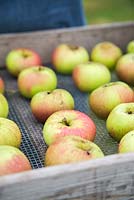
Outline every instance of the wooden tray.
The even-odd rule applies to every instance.
[[[85,200],[134,200],[134,170],[133,166],[134,160],[134,154],[132,153],[119,155],[119,154],[108,155],[103,158],[99,159],[72,164],[63,165],[51,167],[43,167],[26,172],[0,177],[0,200],[16,200],[14,199],[23,200],[64,200],[71,199],[76,200],[80,199]],[[1,68],[0,73],[3,73],[3,68],[5,65],[5,57],[12,48],[25,47],[35,49],[42,57],[44,63],[50,63],[50,57],[53,50],[59,43],[67,43],[81,45],[88,49],[89,53],[96,43],[106,40],[113,42],[121,47],[124,52],[126,47],[126,46],[129,41],[134,39],[134,22],[122,23],[108,24],[96,26],[88,26],[80,28],[74,28],[58,30],[45,31],[41,31],[29,33],[11,34],[4,34],[0,35],[0,64]]]

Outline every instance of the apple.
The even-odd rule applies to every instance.
[[[37,93],[43,91],[54,90],[57,86],[57,77],[54,71],[48,67],[43,66],[39,66],[37,67],[33,67],[25,69],[19,73],[18,80],[17,79],[18,84],[18,88],[22,96],[26,97],[27,98],[31,98]]]
[[[19,49],[14,49],[9,52],[6,57],[6,65],[7,69],[9,72],[11,74],[16,77],[18,76],[18,75],[22,70],[30,67],[33,66],[41,65],[42,63],[40,55],[36,52],[30,49],[24,48],[17,48]]]
[[[4,145],[0,145],[0,176],[1,176],[14,173],[20,172],[28,170],[30,170],[32,169],[30,163],[28,159],[24,154],[24,153],[17,148],[12,146]]]
[[[129,85],[125,83],[120,81],[115,81],[117,82],[112,82],[105,84],[101,86],[96,89],[89,95],[88,100],[89,105],[93,112],[99,117],[103,119],[106,119],[114,107],[121,103],[133,102],[134,100],[134,92],[130,87]]]
[[[119,153],[125,153],[134,152],[134,130],[130,131],[122,137],[122,138],[119,143],[118,150]]]
[[[101,149],[94,143],[88,140],[86,140],[78,136],[71,135],[69,136],[65,136],[58,139],[52,144],[49,146],[46,152],[45,159],[45,164],[46,166],[50,166],[64,164],[77,162],[94,159],[104,157],[104,155]]]
[[[33,96],[30,104],[32,112],[36,119],[41,122],[45,122],[48,117],[53,113],[59,110],[72,109],[74,109],[74,99],[70,92],[64,89],[55,89],[52,91],[46,91],[40,92],[36,94]]]
[[[86,114],[77,110],[59,110],[61,111],[56,111],[56,112],[49,116],[44,125],[43,130],[43,136],[46,144],[49,145],[53,143],[56,139],[67,135],[77,135],[85,139],[93,141],[95,137],[96,133],[96,128],[95,124],[91,118]]]
[[[4,81],[2,77],[0,77],[0,93],[2,93],[3,94],[5,90],[5,85]]]
[[[89,59],[89,54],[87,50],[83,47],[82,46],[78,46],[66,44],[61,44],[57,46],[52,53],[52,62],[54,69],[58,72],[62,74],[71,74],[75,66],[81,63],[84,63],[88,61]]]
[[[6,118],[8,115],[9,111],[9,107],[8,102],[6,98],[3,94],[0,93],[0,117],[2,117]]]
[[[133,40],[129,42],[127,46],[127,52],[130,53],[134,53],[134,40]]]
[[[117,61],[122,55],[122,51],[118,46],[113,43],[108,41],[103,41],[105,42],[101,42],[95,45],[91,51],[91,59],[92,61],[101,63],[105,65],[111,70],[113,70]]]
[[[119,79],[131,85],[134,85],[134,53],[128,53],[130,54],[126,54],[121,57],[118,61],[115,69],[118,77],[119,77]]]
[[[90,92],[97,88],[98,87],[102,85],[111,81],[111,76],[110,72],[107,67],[100,63],[91,62],[87,62],[89,63],[80,64],[75,67],[72,74],[72,77],[75,84],[78,89],[83,92]]]
[[[5,118],[0,117],[0,145],[8,145],[16,147],[19,147],[21,143],[21,139],[22,139],[20,130],[17,124],[12,120]]]
[[[110,113],[106,121],[106,126],[109,133],[115,140],[120,141],[122,137],[128,133],[130,131],[134,130],[134,102],[130,103],[122,103],[116,106]]]

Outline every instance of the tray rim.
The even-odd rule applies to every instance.
[[[121,169],[122,170],[126,171],[127,169],[127,164],[130,163],[130,164],[134,163],[134,153],[129,153],[127,154],[118,154],[110,155],[106,156],[103,158],[87,161],[85,161],[78,163],[62,165],[50,167],[45,167],[24,172],[9,175],[1,176],[0,179],[0,197],[1,195],[1,191],[3,191],[3,188],[8,191],[8,187],[12,185],[14,188],[18,184],[19,186],[17,187],[21,188],[21,184],[23,183],[25,188],[26,188],[25,183],[29,184],[33,182],[34,181],[40,180],[44,180],[45,183],[49,178],[52,184],[51,178],[53,177],[61,176],[61,179],[65,174],[68,175],[71,173],[84,173],[85,170],[89,170],[92,173],[100,168],[105,168],[112,167],[112,169],[113,179],[116,175],[117,165],[119,165]],[[76,32],[76,31],[81,32],[93,30],[107,29],[111,28],[110,29],[134,26],[134,21],[127,21],[129,22],[124,22],[112,23],[96,25],[89,25],[89,26],[65,29],[50,30],[42,31],[38,31],[22,33],[20,33],[0,34],[0,41],[3,40],[5,41],[9,39],[18,38],[19,41],[23,37],[29,37],[34,36],[36,37],[42,35],[47,38],[47,37],[51,36],[52,38],[54,34],[62,36],[62,34]],[[131,173],[134,175],[134,169],[132,169]],[[95,178],[99,180],[99,176],[94,176]],[[5,200],[4,197],[0,200]],[[71,181],[70,183],[69,182],[71,188]],[[128,173],[128,174],[131,172],[125,172]],[[45,196],[45,192],[44,190],[44,194]],[[38,196],[37,198],[34,199],[38,199]]]

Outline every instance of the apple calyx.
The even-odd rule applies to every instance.
[[[74,51],[79,49],[79,46],[73,45],[68,45],[69,49],[72,49],[70,50]]]
[[[89,144],[89,142],[85,142],[87,141],[80,139],[82,138],[75,138],[74,136],[73,140],[76,142],[76,146],[80,149],[86,151],[87,155],[90,155],[91,147]]]
[[[43,67],[42,66],[38,66],[38,71],[42,71],[43,69]]]
[[[21,53],[24,58],[27,58],[32,55],[31,54],[30,52],[25,52],[27,51],[23,50],[22,53]]]
[[[101,48],[106,50],[111,49],[111,44],[107,43],[103,43],[102,45],[101,43]]]
[[[29,57],[29,55],[27,55],[24,51],[23,56],[25,58]]]
[[[129,110],[128,109],[127,114],[134,114],[134,111]]]
[[[48,96],[50,93],[51,95],[51,91],[47,91]]]
[[[115,82],[110,82],[112,83],[107,83],[103,85],[103,88],[108,87],[115,85],[117,85],[117,83]]]

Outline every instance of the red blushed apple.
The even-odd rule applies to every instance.
[[[116,66],[116,70],[115,68],[117,74],[119,78],[120,79],[125,82],[129,84],[134,85],[134,53],[128,53],[130,54],[126,54],[121,57],[118,61]]]
[[[71,136],[65,136],[58,139],[52,144],[49,146],[46,152],[45,159],[45,165],[48,166],[63,164],[78,162],[88,160],[104,157],[104,155],[100,148],[94,143],[77,136],[73,136],[69,135]]]
[[[21,142],[22,139],[20,130],[17,124],[13,121],[9,119],[0,117],[0,145],[8,145],[18,147],[20,146]]]
[[[25,69],[22,71],[20,73],[18,77],[18,87],[21,94],[23,96],[27,98],[31,98],[37,93],[43,91],[48,91],[54,90],[57,86],[57,77],[54,71],[51,69],[47,67],[43,66],[39,66],[37,67],[33,67],[26,69]]]
[[[12,146],[4,145],[0,145],[0,176],[14,173],[30,170],[32,169],[29,161],[27,157],[17,148]]]
[[[12,75],[17,77],[18,75],[23,69],[28,68],[32,66],[37,66],[42,64],[41,58],[39,54],[36,52],[30,49],[24,48],[17,48],[19,49],[14,49],[10,51],[7,55],[6,60],[6,65],[7,69]]]
[[[54,50],[52,54],[52,60],[53,66],[57,72],[64,74],[71,74],[76,65],[89,61],[89,56],[88,52],[84,47],[80,46],[71,45],[67,44],[59,44]]]
[[[64,89],[56,89],[52,91],[46,91],[40,92],[33,96],[30,104],[32,112],[36,119],[41,122],[45,122],[48,117],[53,113],[59,110],[72,109],[74,109],[74,99],[70,92]]]
[[[4,81],[0,76],[0,93],[2,93],[3,94],[5,90],[5,85]]]
[[[85,139],[93,141],[95,137],[96,133],[96,128],[95,124],[91,118],[89,116],[82,112],[75,110],[61,110],[59,111],[58,111],[49,116],[44,125],[43,129],[43,133],[44,139],[47,145],[48,145],[52,144],[55,140],[61,137],[68,135],[76,135],[81,137]]]
[[[113,108],[119,104],[122,103],[134,102],[134,93],[132,89],[126,83],[119,81],[115,82],[111,82],[103,85],[96,89],[89,95],[88,102],[90,107],[95,114],[99,117],[103,119],[106,119]]]
[[[107,41],[103,41],[105,42],[101,42],[95,45],[91,52],[91,59],[92,61],[101,63],[108,67],[111,70],[113,70],[115,67],[117,60],[122,56],[122,52],[120,48],[116,45],[114,43]]]
[[[84,92],[90,92],[97,88],[98,87],[106,83],[110,82],[111,78],[111,76],[110,72],[107,67],[102,64],[93,62],[90,62],[82,64],[76,66],[73,71],[72,76],[73,80],[75,84],[78,89]]]

